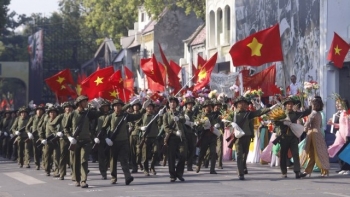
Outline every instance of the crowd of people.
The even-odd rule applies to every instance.
[[[328,148],[325,141],[323,103],[321,97],[317,96],[309,100],[305,107],[301,107],[301,101],[292,96],[281,99],[275,99],[273,103],[264,105],[261,100],[240,96],[231,99],[222,94],[213,98],[202,94],[202,99],[195,98],[190,91],[181,97],[161,95],[156,102],[148,95],[134,97],[128,104],[119,99],[111,101],[101,98],[90,100],[83,95],[76,98],[74,102],[65,102],[60,105],[37,105],[33,107],[23,107],[18,110],[7,110],[2,112],[0,127],[1,132],[0,139],[2,156],[17,162],[20,168],[31,168],[32,160],[37,170],[43,169],[47,176],[53,176],[62,181],[68,173],[67,168],[71,169],[72,179],[78,187],[87,188],[88,164],[91,157],[94,162],[98,162],[101,178],[106,180],[109,171],[112,185],[117,183],[117,162],[119,161],[125,177],[125,184],[129,185],[134,179],[133,174],[143,170],[144,176],[157,175],[157,165],[168,165],[170,181],[184,181],[185,169],[199,173],[202,167],[210,168],[210,174],[217,174],[216,169],[223,169],[223,157],[229,152],[237,162],[237,178],[243,181],[248,173],[247,163],[248,155],[253,154],[254,160],[264,164],[269,163],[280,166],[282,178],[287,178],[287,168],[293,166],[296,179],[308,176],[318,168],[322,177],[328,176],[330,167],[329,157],[334,157],[347,141],[349,136],[348,103],[339,97],[336,102],[338,112],[326,123],[333,126],[336,139],[333,145]],[[278,107],[282,108],[287,119],[279,120],[269,120],[269,114]],[[349,172],[350,168],[346,162],[340,161],[339,173],[345,174]],[[303,125],[304,135],[295,133],[293,124]],[[252,143],[259,144],[252,154],[250,148]]]

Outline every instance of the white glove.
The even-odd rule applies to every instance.
[[[194,125],[194,123],[190,121],[186,120],[185,124],[191,127],[195,126]]]
[[[179,121],[179,118],[176,116],[174,116],[173,119],[175,122]]]
[[[105,140],[108,146],[112,146],[113,144],[113,142],[108,138],[105,139]]]
[[[133,105],[141,101],[138,99],[136,99],[132,101],[131,100],[130,105]]]
[[[220,129],[220,124],[218,123],[217,123],[213,126],[218,129],[219,127]]]
[[[287,126],[290,126],[291,124],[291,122],[289,121],[283,121],[283,124]]]
[[[234,129],[235,128],[238,126],[235,122],[232,122],[231,125]]]
[[[45,145],[47,144],[47,141],[45,139],[40,142]]]
[[[190,120],[189,116],[185,114],[185,117],[186,121],[190,121]]]
[[[277,106],[278,108],[278,104],[276,104],[272,106],[268,109],[272,110],[276,108]]]
[[[20,132],[19,131],[15,131],[15,135],[18,135],[16,136],[20,135]]]
[[[28,138],[30,139],[34,139],[34,137],[32,133],[28,132],[27,135],[28,133]]]
[[[77,140],[72,137],[68,137],[68,141],[69,140],[71,144],[76,144],[77,141],[75,141]]]
[[[210,129],[211,125],[210,121],[208,120],[206,120],[203,125],[204,129]]]
[[[94,138],[94,142],[97,144],[101,143],[100,142],[99,138]]]
[[[57,134],[56,135],[61,138],[63,137],[63,133],[61,132],[57,132]]]
[[[163,116],[164,110],[162,109],[160,109],[158,113],[159,116]]]
[[[225,123],[229,122],[231,122],[225,119],[220,120]]]
[[[151,102],[151,100],[147,100],[143,103],[142,107],[145,109],[148,105],[149,107],[149,105]]]
[[[177,130],[176,133],[177,136],[180,137],[182,136],[182,131],[181,130]]]
[[[194,124],[196,126],[198,126],[199,122],[197,121],[195,121]]]
[[[13,134],[10,134],[10,138],[13,138],[14,137]]]
[[[143,126],[139,129],[142,131],[145,131],[147,127],[148,126]]]
[[[7,131],[6,133],[5,131],[4,134],[7,138],[8,134]]]

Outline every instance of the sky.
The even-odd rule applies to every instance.
[[[9,12],[14,11],[18,14],[25,14],[30,16],[33,13],[42,13],[46,16],[47,15],[51,15],[54,11],[58,11],[59,7],[58,4],[58,0],[11,0],[10,3],[9,8]]]

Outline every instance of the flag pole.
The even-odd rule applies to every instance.
[[[124,97],[124,100],[125,102],[128,102],[126,101],[126,96],[125,96],[124,79],[123,79],[123,97]],[[125,69],[124,66],[122,66],[122,70],[124,70],[124,76],[125,76]],[[123,69],[124,68],[124,69]]]

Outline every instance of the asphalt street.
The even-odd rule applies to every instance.
[[[134,175],[135,179],[129,186],[125,185],[124,177],[119,165],[118,170],[118,180],[116,185],[111,185],[109,180],[102,180],[99,174],[97,163],[89,163],[90,172],[88,178],[89,188],[84,189],[79,187],[75,187],[69,176],[66,176],[64,180],[46,176],[44,170],[36,171],[33,165],[31,169],[21,168],[14,162],[3,159],[0,159],[0,197],[19,197],[23,196],[48,197],[61,197],[65,196],[80,197],[90,197],[136,196],[228,196],[292,196],[301,196],[306,197],[310,196],[327,197],[337,196],[342,197],[350,197],[350,186],[349,175],[339,175],[335,173],[337,165],[333,163],[329,177],[322,178],[319,173],[313,173],[311,177],[297,180],[292,170],[288,171],[288,179],[281,179],[280,172],[278,167],[271,167],[267,165],[253,164],[248,165],[249,173],[244,181],[237,180],[236,163],[231,161],[224,162],[224,169],[217,169],[218,175],[213,175],[209,174],[209,169],[203,168],[199,174],[192,172],[185,172],[185,182],[176,181],[175,183],[170,183],[169,175],[166,167],[160,166],[156,166],[157,174],[145,177],[142,171]]]

